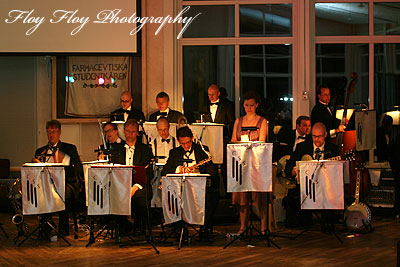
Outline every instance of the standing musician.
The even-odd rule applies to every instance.
[[[230,137],[234,121],[234,107],[231,102],[226,99],[220,99],[220,93],[219,88],[216,84],[211,84],[208,89],[208,94],[209,102],[207,106],[203,111],[205,113],[204,122],[211,122],[223,124],[225,125],[224,130],[224,137]]]
[[[205,238],[209,238],[210,231],[212,231],[212,219],[218,203],[219,190],[218,186],[219,186],[218,176],[216,176],[215,166],[210,161],[203,165],[199,166],[199,168],[195,170],[191,170],[190,167],[202,161],[210,158],[210,156],[204,151],[201,145],[193,142],[193,134],[189,127],[185,126],[178,129],[177,136],[180,146],[171,150],[169,154],[168,160],[162,171],[162,177],[167,174],[180,173],[199,172],[203,174],[211,174],[207,179],[206,195],[205,210]],[[178,161],[183,159],[189,159],[194,160],[188,164]],[[203,148],[205,149],[207,152],[207,148]]]
[[[286,165],[285,170],[286,176],[294,179],[297,175],[296,161],[301,161],[304,155],[308,155],[315,159],[321,160],[331,158],[339,155],[339,147],[331,142],[326,142],[327,132],[325,124],[317,121],[312,128],[312,140],[307,140],[297,145],[296,150],[294,151]],[[289,222],[295,224],[290,226],[296,226],[299,224],[305,227],[311,226],[312,214],[308,211],[300,211],[300,187],[297,183],[296,188],[288,190],[288,194],[285,200],[286,211],[291,218],[299,221]]]
[[[159,111],[155,112],[150,115],[149,120],[151,122],[155,122],[162,116],[166,118],[167,118],[168,122],[171,123],[178,123],[178,119],[182,116],[183,116],[181,112],[174,110],[169,108],[170,99],[168,94],[164,92],[161,92],[157,94],[156,99],[157,106],[159,110]]]
[[[153,156],[150,148],[146,145],[138,142],[138,137],[139,133],[138,128],[138,122],[134,119],[128,119],[124,125],[124,131],[126,139],[126,144],[121,149],[120,153],[112,158],[112,162],[124,165],[137,166],[148,166],[150,163]],[[152,174],[150,168],[146,168],[147,184],[135,180],[135,175],[133,175],[132,188],[131,186],[132,209],[132,215],[135,221],[135,226],[145,230],[143,223],[146,223],[147,213],[147,203],[151,198],[152,193],[150,187],[148,185]]]
[[[137,109],[132,106],[133,99],[131,93],[128,91],[124,91],[121,95],[120,101],[121,103],[121,108],[116,110],[111,113],[110,120],[113,121],[122,121],[126,122],[129,119],[134,119],[139,122],[143,122],[146,120],[142,111]]]
[[[111,151],[118,151],[126,144],[125,140],[124,140],[119,137],[117,125],[111,122],[106,122],[103,126],[103,131],[105,135],[107,149]],[[99,161],[104,159],[104,152],[103,154],[104,148],[104,144],[103,144],[99,146],[100,151],[98,157]]]
[[[340,124],[340,120],[335,117],[335,115],[329,106],[330,98],[331,100],[330,90],[328,86],[324,85],[319,85],[317,88],[318,101],[312,110],[311,115],[311,124],[313,125],[318,122],[324,123],[327,131],[327,135],[328,139],[336,137],[336,134],[340,132],[344,132],[345,126]]]
[[[60,141],[61,131],[61,123],[56,120],[51,120],[46,123],[46,128],[48,140],[48,144],[36,150],[35,155],[34,162],[62,163],[67,166],[65,169],[65,210],[60,212],[59,213],[59,231],[62,236],[69,236],[69,215],[78,199],[81,182],[83,179],[83,168],[76,146],[71,144]]]
[[[260,102],[259,97],[255,92],[248,92],[243,95],[243,105],[246,115],[237,119],[234,124],[233,133],[231,141],[266,141],[268,133],[268,124],[266,119],[256,114],[256,110]],[[232,195],[232,204],[239,204],[240,221],[241,225],[238,234],[240,234],[244,232],[248,225],[250,210],[249,201],[250,203],[250,193],[255,205],[259,206],[261,223],[261,233],[264,235],[267,229],[267,192],[234,192]],[[242,127],[253,127],[256,126],[258,130],[250,132],[250,140],[248,140],[248,132],[242,131]]]

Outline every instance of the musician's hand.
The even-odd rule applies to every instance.
[[[138,192],[139,188],[135,185],[131,187],[131,192],[130,190],[131,195],[131,199],[133,197],[137,190]]]
[[[336,133],[340,132],[344,132],[344,131],[346,127],[345,125],[339,125],[339,126],[335,131]]]
[[[104,160],[104,155],[102,152],[100,155],[99,154],[97,159],[100,160]]]
[[[297,170],[296,166],[294,166],[291,172],[292,177],[295,177],[297,174]]]
[[[40,163],[40,160],[36,158],[33,158],[32,161],[34,163]]]

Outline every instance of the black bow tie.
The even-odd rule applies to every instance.
[[[192,147],[189,151],[185,151],[185,155],[188,159],[189,158],[193,151]]]
[[[220,102],[215,102],[217,103],[210,103],[210,106],[217,105],[218,107],[219,103]]]
[[[160,112],[159,115],[162,116],[166,116],[169,114],[166,112]]]
[[[130,111],[128,110],[123,110],[123,113],[130,113]]]
[[[162,137],[161,141],[163,142],[167,142],[169,145],[170,139],[163,139]]]
[[[307,138],[304,136],[298,136],[297,139],[301,139],[305,140]]]

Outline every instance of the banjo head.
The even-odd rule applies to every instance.
[[[371,221],[371,212],[367,205],[363,203],[354,203],[348,207],[345,212],[344,217],[346,224],[347,227],[351,230],[361,230],[368,226]]]

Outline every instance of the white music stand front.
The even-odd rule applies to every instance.
[[[192,131],[196,139],[201,139],[202,143],[208,147],[214,164],[223,164],[223,150],[224,146],[223,139],[223,129],[224,125],[216,123],[194,123],[189,125],[189,127]]]
[[[99,165],[94,165],[89,168],[88,173],[88,215],[131,215],[131,201],[130,192],[132,184],[132,174],[133,166]]]
[[[176,222],[182,220],[189,224],[204,225],[205,211],[205,203],[206,185],[207,177],[211,176],[208,174],[199,174],[192,173],[188,174],[169,174],[166,176],[162,177],[162,202],[164,217],[167,224]]]
[[[335,161],[324,160],[320,161],[298,161],[297,163],[300,180],[300,195],[301,209],[310,209],[314,210],[327,209],[336,209],[340,210],[344,209],[344,190],[343,179],[346,169],[345,167],[346,161]]]
[[[238,142],[227,145],[227,166],[228,192],[272,192],[272,154],[273,144],[256,141],[250,141],[248,142]]]
[[[22,197],[23,213],[25,215],[32,215],[56,212],[65,210],[65,172],[64,165],[56,163],[27,163],[22,166],[21,173],[21,179],[23,198]]]
[[[85,188],[86,206],[88,206],[88,170],[89,170],[91,166],[98,165],[106,165],[108,164],[108,160],[94,160],[96,161],[84,162],[82,163],[83,167],[84,175]]]

